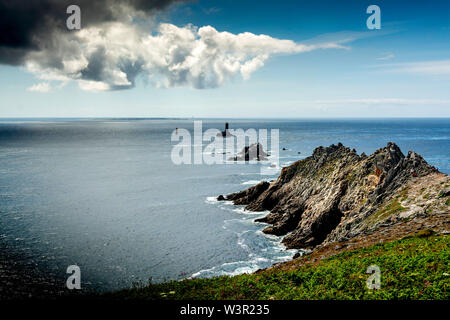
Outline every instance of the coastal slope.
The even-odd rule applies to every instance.
[[[282,264],[277,268],[266,269],[252,274],[244,274],[231,277],[226,276],[209,278],[194,278],[157,284],[150,284],[105,294],[100,298],[120,300],[223,300],[227,299],[277,300],[335,299],[352,300],[375,299],[396,300],[401,299],[448,300],[449,268],[449,246],[450,236],[438,236],[429,233],[373,245],[339,254],[311,263],[304,263],[300,265]],[[382,269],[381,290],[369,290],[365,284],[369,276],[366,272],[368,266],[374,264]]]
[[[449,266],[449,236],[450,180],[448,175],[441,173],[415,152],[410,152],[405,156],[394,142],[368,156],[339,144],[316,148],[312,155],[283,169],[278,179],[272,182],[262,182],[248,189],[225,196],[219,196],[217,200],[231,200],[237,205],[245,205],[247,210],[258,211],[270,210],[269,214],[257,220],[269,224],[264,231],[269,234],[284,235],[283,241],[288,248],[306,248],[314,250],[291,260],[250,274],[216,277],[207,279],[195,278],[143,286],[106,294],[105,299],[188,299],[270,299],[425,299],[448,300]],[[367,267],[376,264],[382,271],[381,290],[368,290],[366,283],[368,279]]]

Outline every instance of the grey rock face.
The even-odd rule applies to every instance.
[[[268,234],[285,235],[283,242],[288,248],[312,248],[316,246],[353,237],[371,231],[380,224],[395,223],[398,219],[409,218],[422,210],[417,209],[421,203],[412,203],[408,207],[399,201],[408,195],[409,190],[417,190],[414,186],[424,183],[428,186],[435,180],[448,179],[447,175],[439,173],[437,169],[431,166],[418,154],[410,151],[406,157],[395,143],[389,142],[386,147],[376,150],[371,156],[359,155],[355,151],[340,144],[316,148],[311,156],[283,168],[278,179],[271,183],[263,182],[244,191],[228,195],[226,200],[233,200],[236,205],[246,205],[246,209],[254,211],[271,211],[268,215],[256,221],[271,224],[263,231]],[[442,203],[435,202],[440,198],[436,196],[436,201],[432,201],[432,207],[442,211]],[[436,179],[430,179],[430,175],[436,175]]]

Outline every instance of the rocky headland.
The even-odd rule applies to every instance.
[[[410,150],[406,157],[395,143],[389,142],[386,147],[378,149],[371,155],[359,154],[354,150],[340,144],[316,148],[311,156],[283,168],[278,179],[272,182],[262,182],[246,190],[218,198],[232,201],[237,205],[245,205],[249,211],[270,211],[270,213],[257,221],[271,224],[263,230],[266,234],[284,235],[283,242],[287,248],[312,249],[316,252],[336,253],[343,248],[353,248],[403,237],[413,233],[424,231],[449,234],[450,192],[450,177],[429,164],[418,154]]]
[[[225,196],[219,196],[218,200],[228,200],[254,211],[270,211],[266,216],[256,220],[269,224],[263,231],[268,234],[283,235],[283,242],[287,248],[310,249],[301,251],[293,259],[250,274],[205,279],[193,278],[114,292],[105,297],[117,299],[167,299],[206,300],[210,299],[299,300],[343,299],[348,300],[372,299],[403,300],[448,300],[449,262],[449,247],[450,177],[427,163],[418,153],[410,152],[405,156],[394,142],[368,156],[340,144],[316,148],[311,156],[283,168],[277,180],[269,182],[262,182],[246,190]],[[374,264],[382,270],[381,290],[367,290],[367,267]]]

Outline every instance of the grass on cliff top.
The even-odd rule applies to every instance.
[[[247,274],[231,277],[224,276],[207,279],[191,279],[133,288],[112,293],[107,296],[122,299],[200,299],[204,300],[217,299],[449,299],[450,272],[449,267],[450,257],[449,244],[450,236],[435,236],[424,233],[410,238],[375,245],[365,248],[342,253],[321,261],[316,265],[306,265],[292,271],[271,270],[256,274]],[[367,267],[374,264],[378,265],[381,271],[381,290],[369,290],[366,285],[367,278],[371,275],[366,274]]]

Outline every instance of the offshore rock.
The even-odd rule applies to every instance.
[[[259,143],[254,143],[249,146],[245,146],[241,152],[240,152],[234,157],[227,159],[230,161],[252,161],[254,160],[259,161],[263,161],[267,160],[267,158],[268,154],[263,150],[263,146]]]

